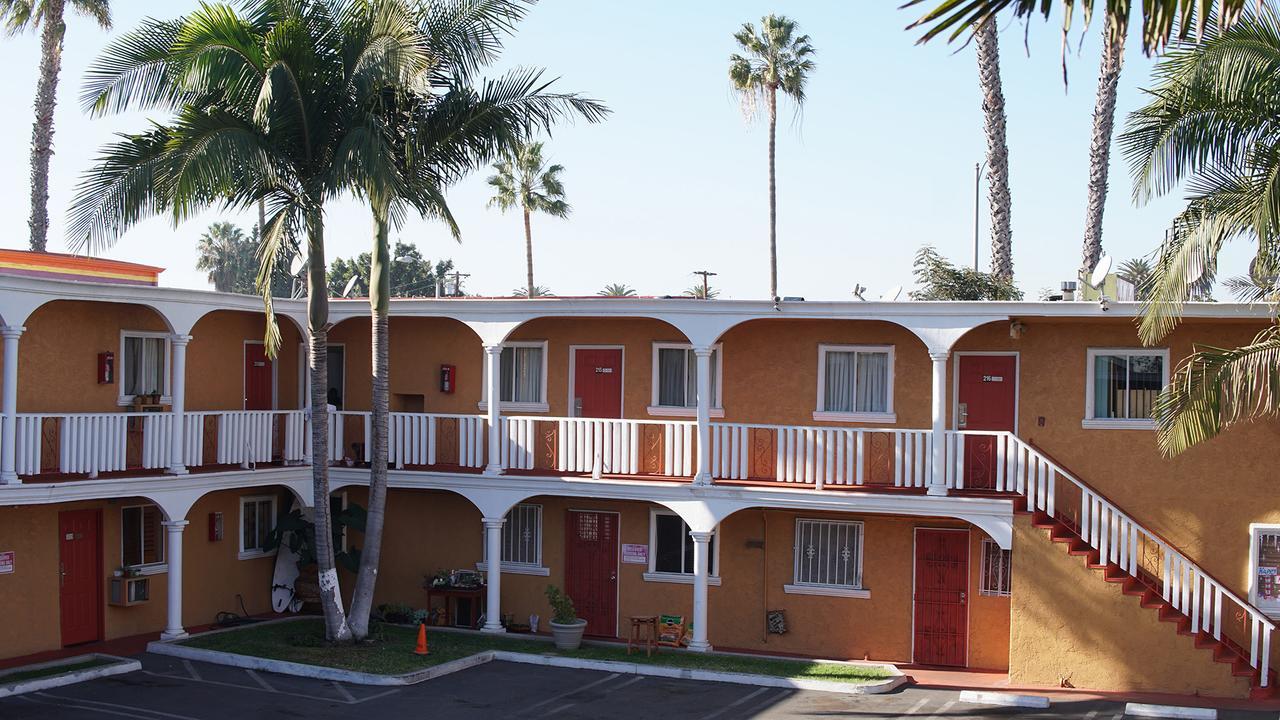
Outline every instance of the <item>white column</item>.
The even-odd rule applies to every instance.
[[[167,593],[168,601],[166,627],[162,634],[162,639],[176,639],[188,636],[182,625],[182,604],[183,532],[188,523],[187,519],[161,522],[166,529]]]
[[[2,326],[0,330],[3,340],[3,382],[0,394],[4,418],[0,424],[0,484],[16,484],[20,482],[16,472],[16,428],[18,365],[18,344],[21,334],[25,331],[24,327]]]
[[[192,335],[173,335],[170,342],[172,350],[172,426],[169,474],[180,475],[187,474],[183,456],[185,429],[185,395],[186,351]]]
[[[506,518],[486,518],[482,519],[485,535],[487,578],[486,620],[481,630],[490,633],[506,632],[501,623],[501,562],[502,530]]]
[[[947,397],[946,386],[947,366],[949,352],[929,352],[932,363],[932,438],[933,446],[930,478],[928,488],[928,495],[947,495],[947,489],[945,484],[946,470],[946,403]]]
[[[488,475],[499,475],[502,470],[500,459],[501,423],[500,402],[500,368],[502,345],[485,345],[487,382],[488,457],[484,473]]]
[[[693,629],[692,638],[688,646],[689,651],[706,652],[712,649],[708,639],[707,619],[708,613],[708,596],[710,556],[709,549],[712,532],[698,531],[691,531],[690,536],[694,542],[694,566]]]
[[[696,422],[698,437],[697,455],[698,459],[698,471],[694,478],[694,485],[708,485],[712,483],[710,468],[711,460],[711,443],[710,410],[713,391],[711,383],[711,362],[712,348],[703,346],[695,347],[697,378],[697,397]]]

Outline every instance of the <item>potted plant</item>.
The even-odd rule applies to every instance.
[[[567,650],[575,650],[580,646],[587,621],[583,619],[578,618],[571,598],[554,585],[547,585],[546,594],[553,612],[550,623],[556,649]]]

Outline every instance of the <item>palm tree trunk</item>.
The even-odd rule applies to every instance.
[[[1013,267],[1011,253],[1011,196],[1009,184],[1009,170],[1005,107],[1001,78],[997,23],[993,16],[983,23],[976,36],[976,47],[988,147],[987,158],[990,178],[989,205],[991,220],[991,272],[997,278],[1007,280],[1013,277]]]
[[[389,210],[385,202],[375,201],[373,205],[375,240],[371,255],[369,291],[372,321],[372,388],[371,419],[372,427],[370,484],[364,542],[352,603],[350,624],[354,639],[361,640],[367,637],[377,575],[385,517],[388,464],[389,374],[389,309],[390,289]]]
[[[1108,13],[1104,39],[1104,43],[1093,123],[1090,153],[1090,164],[1085,228],[1080,272],[1083,277],[1087,276],[1097,264],[1102,252],[1102,226],[1108,186],[1109,159],[1119,78],[1122,69],[1125,39],[1123,31],[1115,28],[1115,19]]]
[[[327,407],[328,370],[327,364],[328,301],[324,252],[323,221],[317,208],[307,217],[308,233],[308,312],[312,457],[314,523],[319,587],[327,639],[334,641],[347,641],[351,634],[345,615],[335,565],[331,524],[328,466],[329,456],[328,439],[329,419]]]
[[[62,43],[64,32],[64,0],[44,0],[41,65],[35,103],[35,119],[32,136],[30,181],[31,181],[30,249],[41,252],[46,251],[49,220],[48,211],[48,182],[50,162],[53,151],[54,116],[58,78],[61,66]]]
[[[770,86],[768,91],[769,113],[769,145],[768,150],[769,162],[770,250],[770,300],[778,298],[777,279],[776,210],[776,170],[775,166],[776,122],[777,111],[776,104],[776,87]]]
[[[528,209],[524,207],[523,214],[524,226],[526,238],[527,276],[527,298],[533,298],[535,295],[535,290],[533,268],[533,252],[531,234],[530,213]]]

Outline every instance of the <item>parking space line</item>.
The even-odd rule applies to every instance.
[[[941,706],[931,718],[931,720],[940,720],[943,715],[952,707],[956,704],[956,701],[948,701]]]
[[[276,692],[275,688],[271,686],[268,682],[252,669],[245,668],[245,672],[265,690],[272,692]]]
[[[618,685],[605,689],[604,694],[612,693],[634,684],[644,679],[644,676],[637,676]],[[544,714],[542,717],[547,717],[558,714],[571,707],[577,704],[577,702],[572,702],[553,709]]]
[[[69,703],[55,703],[44,701],[40,701],[25,695],[16,698],[33,704],[53,706],[59,708],[71,708],[111,715],[114,715],[141,720],[141,716],[110,710],[81,705],[77,705]]]
[[[154,676],[185,680],[188,682],[199,682],[205,684],[253,691],[258,692],[268,692],[319,701],[323,699],[311,694],[278,690],[266,690],[262,688],[249,685],[202,679],[198,681],[188,678],[184,678],[143,670],[142,673]],[[348,704],[356,704],[361,701],[356,701]]]
[[[351,704],[358,704],[384,697],[399,692],[401,688],[393,688],[388,690],[354,700]]]
[[[763,693],[767,692],[770,688],[762,687],[717,710],[716,710],[700,719],[701,720],[711,720],[756,697]]]
[[[129,717],[144,718],[151,716],[170,718],[177,720],[197,720],[190,716],[174,714],[142,707],[132,706],[102,701],[56,695],[43,692],[33,693],[40,697],[58,701],[58,705],[64,705],[114,714],[123,714],[109,709],[130,711],[134,713],[145,713],[145,715],[132,715]]]
[[[909,709],[904,713],[908,715],[913,715],[921,711],[929,702],[929,698],[926,697],[921,699]]]
[[[331,681],[332,686],[345,698],[346,702],[351,703],[355,703],[355,698],[346,688],[336,681]]]
[[[613,680],[621,675],[618,673],[612,673],[606,677],[586,685],[574,688],[568,691],[544,700],[528,707],[524,711],[526,714],[564,698]]]
[[[190,661],[186,659],[182,659],[182,663],[190,675],[192,679],[198,681],[202,680],[202,678]]]

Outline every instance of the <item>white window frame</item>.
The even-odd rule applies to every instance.
[[[870,599],[870,591],[862,586],[865,551],[865,526],[862,521],[806,517],[797,517],[794,522],[793,549],[793,579],[791,584],[784,585],[784,592],[788,594],[816,595],[865,599]],[[857,586],[834,585],[796,581],[799,574],[800,542],[801,527],[804,522],[838,524],[856,527],[858,542],[858,552],[856,561],[857,573],[859,582]]]
[[[1249,578],[1248,582],[1249,600],[1251,604],[1261,610],[1270,618],[1274,620],[1280,620],[1280,602],[1268,603],[1264,605],[1259,603],[1257,583],[1258,556],[1260,547],[1259,536],[1264,533],[1273,534],[1280,534],[1280,524],[1266,523],[1252,523],[1249,527],[1250,532],[1249,549]]]
[[[127,338],[162,338],[165,342],[164,356],[161,362],[163,370],[163,388],[160,400],[161,404],[172,404],[171,377],[172,335],[167,332],[123,330],[120,332],[119,347],[119,362],[116,371],[116,382],[118,390],[118,397],[117,401],[119,406],[127,406],[133,404],[135,396],[124,394],[124,378],[127,372],[125,347]]]
[[[510,521],[512,510],[523,507],[536,509],[537,547],[537,563],[520,563],[503,560],[500,564],[500,572],[510,574],[516,574],[538,576],[550,576],[550,570],[543,564],[543,551],[545,535],[544,509],[542,505],[533,503],[518,503],[504,516],[505,520],[502,530],[504,535],[511,526]],[[480,572],[488,572],[487,544],[482,536],[482,545],[484,556],[484,560],[475,564]]]
[[[277,549],[267,550],[259,548],[246,549],[244,545],[244,537],[245,509],[247,504],[251,503],[256,504],[263,501],[270,501],[271,505],[270,514],[274,530],[274,525],[278,518],[278,498],[273,495],[255,495],[251,496],[240,496],[239,501],[239,523],[237,527],[238,544],[239,550],[238,559],[243,560],[272,556],[277,553]]]
[[[153,503],[137,503],[121,506],[120,511],[120,567],[130,567],[140,575],[145,576],[164,573],[168,571],[167,562],[168,553],[167,540],[168,534],[163,524],[164,513],[161,508]],[[134,565],[125,565],[124,560],[124,527],[123,516],[127,509],[153,507],[160,515],[161,519],[159,544],[161,555],[164,559],[159,562]]]
[[[895,345],[865,345],[819,344],[816,404],[812,419],[819,421],[896,424],[896,414],[894,410],[895,378]],[[826,356],[828,352],[886,353],[888,362],[886,410],[882,412],[858,412],[828,411],[825,407],[825,386]]]
[[[679,518],[687,529],[689,525],[675,512],[660,508],[650,508],[649,521],[649,543],[647,571],[642,576],[644,581],[680,584],[693,584],[695,575],[691,572],[687,573],[661,572],[656,570],[656,557],[657,535],[656,528],[658,516],[669,516]],[[721,586],[721,578],[718,572],[721,546],[718,536],[719,525],[711,532],[716,539],[714,552],[710,554],[710,565],[708,579],[708,585]],[[694,542],[687,532],[684,538],[684,542]]]
[[[1162,387],[1168,387],[1170,375],[1170,353],[1168,348],[1088,348],[1086,360],[1085,411],[1082,421],[1082,429],[1141,429],[1154,430],[1156,426],[1153,419],[1105,418],[1095,418],[1094,384],[1095,380],[1095,358],[1099,356],[1121,355],[1126,356],[1149,356],[1162,358]]]
[[[1000,548],[998,543],[989,538],[983,538],[980,547],[981,554],[980,563],[979,594],[983,596],[994,597],[1011,597],[1011,588],[1012,560],[1011,551]],[[1000,574],[1001,581],[1008,578],[1009,590],[1003,590],[998,587],[993,589],[985,587],[985,583],[988,576],[988,552],[991,547],[1003,557],[1007,553],[1009,558],[1008,565]],[[1005,582],[998,582],[1002,586]]]
[[[506,401],[500,402],[500,410],[505,411],[542,413],[549,412],[548,392],[547,388],[549,357],[547,340],[540,341],[509,341],[502,344],[503,349],[509,348],[532,347],[540,348],[542,360],[541,367],[540,398],[537,402],[514,402]],[[489,364],[486,357],[482,356],[482,397],[477,407],[482,411],[487,411],[488,405],[488,398],[487,394],[489,386],[488,375]]]
[[[646,408],[648,415],[666,417],[697,417],[697,407],[681,407],[660,405],[660,389],[659,356],[661,350],[684,350],[692,353],[694,346],[689,343],[661,342],[653,342],[651,353],[651,404]],[[710,418],[724,418],[722,398],[724,353],[722,343],[711,346],[715,354],[716,368],[716,381],[712,391],[712,400],[710,410]]]
[[[331,492],[331,503],[336,499],[341,501],[342,505],[342,510],[339,514],[346,511],[349,507],[349,499],[347,489]],[[339,535],[339,546],[335,549],[339,552],[348,552],[348,529],[345,525],[340,528]],[[243,542],[243,535],[241,532],[241,542]]]

